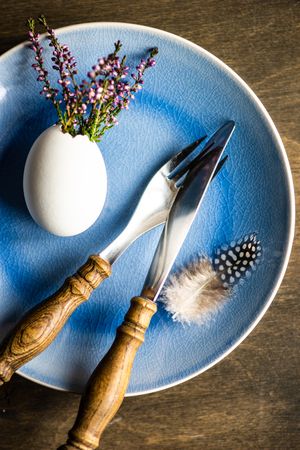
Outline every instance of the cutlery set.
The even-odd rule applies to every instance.
[[[90,256],[85,264],[72,276],[67,279],[59,290],[46,300],[40,303],[26,314],[3,343],[0,348],[0,384],[9,381],[14,372],[44,350],[53,341],[76,308],[88,299],[92,292],[105,279],[110,276],[113,263],[118,259],[131,243],[148,231],[159,225],[164,225],[141,294],[131,300],[130,306],[122,324],[118,327],[115,339],[110,349],[92,374],[82,397],[76,420],[65,445],[61,446],[59,450],[89,450],[98,448],[100,438],[103,431],[121,405],[129,382],[131,370],[137,350],[144,341],[144,335],[157,308],[156,303],[175,260],[183,244],[200,206],[209,185],[225,163],[227,157],[222,158],[224,150],[233,132],[235,125],[233,121],[228,121],[207,141],[202,151],[197,151],[205,138],[201,138],[173,157],[156,172],[146,187],[127,225],[117,238],[98,254]]]

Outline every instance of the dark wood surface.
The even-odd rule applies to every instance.
[[[299,255],[300,239],[298,226],[288,271],[274,302],[262,321],[245,341],[223,361],[197,378],[171,389],[150,395],[126,399],[119,412],[103,435],[102,450],[128,449],[166,450],[209,449],[244,450],[248,449],[271,450],[300,449],[300,395],[299,390],[300,368],[299,332],[300,328],[299,301]],[[24,23],[27,16],[45,13],[53,27],[92,21],[120,21],[144,24],[172,32],[199,44],[220,58],[238,73],[258,95],[270,113],[284,141],[293,172],[296,190],[299,194],[300,154],[300,50],[300,2],[295,0],[227,0],[223,1],[211,0],[151,0],[113,1],[93,0],[77,1],[16,0],[15,2],[2,2],[0,8],[0,53],[25,39]],[[0,391],[0,450],[51,450],[63,443],[76,415],[79,399],[77,395],[54,391],[15,376],[12,382]]]

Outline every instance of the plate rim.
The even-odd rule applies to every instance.
[[[224,71],[233,79],[241,85],[257,106],[268,126],[274,140],[278,145],[280,151],[286,177],[289,197],[288,219],[289,225],[287,242],[285,255],[278,278],[266,300],[264,307],[262,308],[255,319],[235,343],[212,362],[208,363],[202,368],[178,380],[156,388],[142,390],[135,392],[126,393],[125,397],[131,397],[148,394],[161,391],[178,385],[192,379],[214,366],[227,356],[242,343],[258,324],[270,306],[278,291],[286,272],[293,244],[295,229],[295,194],[292,174],[286,150],[278,131],[270,115],[261,101],[254,92],[242,78],[229,66],[220,59],[199,45],[187,39],[170,32],[153,27],[143,25],[124,22],[91,22],[75,24],[54,29],[58,35],[64,32],[95,27],[100,28],[108,28],[118,27],[126,29],[138,30],[152,33],[182,44],[186,47],[192,49],[198,53],[206,56]],[[22,372],[22,367],[15,372],[21,376],[33,382],[55,390],[67,392],[73,392],[64,388],[44,382]],[[0,63],[14,53],[28,45],[28,41],[23,41],[0,55]],[[41,36],[45,36],[45,32]]]

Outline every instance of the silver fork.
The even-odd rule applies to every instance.
[[[90,256],[85,264],[72,276],[66,279],[62,287],[50,297],[40,303],[28,312],[16,326],[10,335],[0,347],[0,385],[8,381],[16,370],[39,354],[51,344],[75,309],[82,303],[88,299],[91,293],[111,272],[111,266],[130,244],[144,233],[166,221],[169,211],[183,180],[193,165],[207,153],[210,147],[209,142],[202,152],[191,159],[188,158],[206,137],[202,137],[173,157],[156,172],[146,187],[127,225],[116,239],[97,255]],[[225,158],[220,164],[218,171],[225,162]]]
[[[176,184],[182,176],[182,170],[177,174],[176,169],[182,166],[186,162],[188,157],[199,145],[204,140],[206,136],[197,140],[189,146],[175,155],[162,166],[154,175],[148,183],[140,198],[138,203],[129,221],[123,230],[114,241],[109,244],[105,249],[101,251],[100,256],[112,264],[116,261],[119,256],[139,237],[146,232],[165,222],[171,206],[180,186]]]

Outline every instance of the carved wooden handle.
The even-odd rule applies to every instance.
[[[96,255],[89,257],[88,261],[71,277],[67,278],[62,287],[53,295],[29,311],[17,325],[9,336],[3,343],[0,348],[0,385],[8,381],[16,370],[42,352],[56,337],[72,313],[78,306],[89,298],[91,293],[103,280],[109,276],[111,272],[111,268],[109,263]]]
[[[144,340],[144,334],[149,325],[151,318],[157,309],[156,304],[146,298],[136,297],[131,300],[131,305],[121,326],[118,328],[116,337],[110,349],[93,373],[88,383],[80,404],[78,414],[74,426],[70,431],[67,443],[57,450],[90,450],[97,449],[102,432],[121,406],[128,384],[133,363],[137,350]]]

